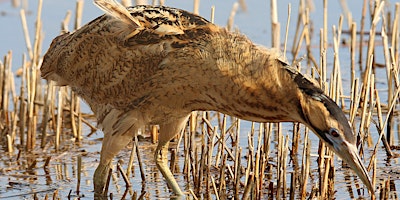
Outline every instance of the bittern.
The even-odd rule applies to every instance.
[[[58,85],[68,85],[87,102],[94,113],[105,135],[102,144],[100,162],[94,174],[94,187],[96,195],[103,195],[106,179],[113,157],[132,140],[135,135],[147,125],[159,125],[159,139],[155,154],[155,162],[173,192],[178,196],[183,194],[167,164],[167,153],[169,142],[184,128],[190,112],[213,110],[246,120],[261,122],[301,122],[311,129],[317,136],[352,168],[371,192],[374,191],[370,178],[357,152],[356,136],[342,110],[319,87],[282,59],[279,51],[262,47],[255,44],[242,34],[228,31],[199,16],[183,10],[161,6],[148,6],[144,5],[126,8],[113,0],[96,0],[96,4],[103,9],[106,13],[72,33],[66,33],[56,37],[45,55],[41,68],[41,76],[46,79],[55,81]]]

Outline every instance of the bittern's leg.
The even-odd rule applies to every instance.
[[[183,117],[185,118],[182,118],[176,122],[167,124],[160,125],[160,129],[158,145],[155,154],[155,160],[158,168],[175,194],[179,196],[182,196],[183,194],[171,171],[170,171],[167,158],[169,141],[180,132],[183,128],[187,120],[187,117]]]
[[[104,192],[105,187],[108,173],[111,165],[112,160],[117,153],[123,148],[132,140],[134,132],[125,132],[124,134],[120,134],[122,133],[112,135],[111,133],[105,133],[104,138],[102,144],[100,159],[100,163],[95,171],[93,180],[94,182],[95,197],[99,198],[105,195]]]

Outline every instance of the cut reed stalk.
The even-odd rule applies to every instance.
[[[60,149],[60,140],[62,128],[62,124],[63,106],[63,92],[64,88],[59,88],[58,91],[58,98],[57,115],[57,120],[56,118],[57,124],[56,128],[55,145],[55,149],[58,150]]]
[[[61,33],[67,33],[69,31],[68,26],[71,16],[71,11],[67,11],[63,21],[62,22],[61,29]]]
[[[194,0],[193,9],[193,13],[195,14],[199,14],[200,0]]]
[[[211,6],[211,14],[210,19],[211,23],[214,23],[215,10],[215,6],[213,6],[215,5]]]
[[[42,133],[41,142],[41,148],[45,148],[44,147],[46,144],[48,122],[50,117],[50,108],[52,104],[50,103],[52,98],[53,93],[54,95],[53,88],[53,83],[54,82],[50,81],[47,86],[44,99],[44,108],[43,113],[44,113],[41,126]]]
[[[301,178],[300,195],[301,199],[305,199],[307,195],[307,187],[308,179],[310,168],[310,141],[308,137],[308,131],[306,127],[304,138],[304,144],[302,156],[302,163],[301,172],[302,176]]]
[[[359,70],[362,71],[363,59],[362,52],[363,54],[363,40],[364,32],[365,20],[367,4],[367,0],[364,0],[363,3],[362,13],[361,20],[360,34],[359,45],[359,60],[358,62],[360,67]]]
[[[280,24],[278,20],[278,15],[277,6],[278,8],[277,2],[276,0],[272,0],[270,1],[270,5],[271,11],[270,9],[271,19],[271,35],[272,47],[275,48],[280,49]]]
[[[296,54],[295,53],[296,49],[296,45],[300,42],[297,41],[299,37],[300,30],[301,22],[302,16],[301,18],[304,8],[304,0],[300,0],[299,4],[297,20],[296,25],[295,32],[294,32],[295,34],[293,38],[293,43],[291,51],[292,55]],[[292,56],[294,57],[296,56]]]
[[[136,175],[133,173],[132,173],[133,171],[133,170],[132,167],[133,169],[134,156],[136,153],[136,145],[134,141],[132,142],[132,146],[129,159],[127,168],[126,173],[127,176],[130,176],[131,174],[131,172],[134,177]]]
[[[76,30],[80,28],[81,26],[82,17],[84,1],[82,0],[77,0],[76,3],[75,21],[74,28]]]

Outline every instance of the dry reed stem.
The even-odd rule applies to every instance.
[[[296,24],[295,32],[294,32],[295,34],[293,38],[293,43],[291,51],[292,55],[296,54],[295,53],[296,47],[295,43],[296,44],[300,43],[297,41],[298,37],[298,35],[300,32],[300,26],[302,17],[301,16],[304,9],[304,0],[300,0],[298,11],[298,14]]]
[[[56,122],[57,120],[56,130],[55,145],[55,149],[58,150],[59,150],[60,146],[60,140],[62,128],[61,126],[62,124],[62,119],[63,111],[62,107],[63,103],[63,89],[65,88],[59,88],[58,91],[58,100],[57,113],[57,117]]]
[[[216,200],[217,200],[221,199],[219,197],[218,191],[216,186],[215,181],[213,177],[214,176],[211,176],[211,180],[214,192]]]
[[[21,146],[25,147],[25,136],[24,136],[26,121],[26,111],[27,103],[26,101],[22,101],[20,100],[19,117],[19,128],[20,142]],[[20,95],[20,99],[24,99],[25,99],[26,84],[25,86],[25,84],[28,71],[27,66],[27,65],[25,62],[25,57],[24,55],[23,64],[23,74],[21,78]]]
[[[357,112],[359,107],[360,96],[358,90],[359,92],[359,80],[357,77],[352,83],[351,88],[351,102],[350,109],[349,120],[352,125],[352,126],[354,130],[356,126],[355,121],[355,117],[357,116]]]
[[[25,11],[24,9],[21,9],[20,14],[22,26],[25,38],[25,41],[28,53],[30,59],[33,59],[33,53],[30,38],[27,24],[26,20]]]
[[[276,194],[276,198],[279,199],[282,197],[281,190],[282,190],[283,174],[283,166],[282,160],[284,156],[283,154],[284,138],[282,134],[280,134],[281,132],[279,126],[278,129],[278,136],[277,134],[278,141],[278,145],[277,150],[278,148],[277,163],[277,181]]]
[[[127,176],[130,176],[132,172],[133,164],[134,160],[134,156],[136,153],[136,145],[134,141],[132,144],[132,146],[129,159],[127,168],[126,173]]]
[[[77,0],[76,3],[75,21],[74,28],[76,30],[80,28],[81,26],[82,15],[83,11],[83,7],[84,1],[82,0]]]
[[[62,22],[61,29],[61,33],[65,33],[69,32],[68,26],[71,16],[71,11],[68,10],[65,16],[63,21]]]
[[[323,2],[323,38],[322,36],[323,42],[323,48],[325,51],[328,47],[328,32],[327,34],[328,26],[328,2],[329,1],[325,0]]]
[[[210,19],[211,23],[214,23],[215,13],[215,8],[214,4],[211,8],[211,14]]]
[[[376,156],[378,144],[379,144],[381,139],[382,139],[384,133],[384,129],[389,121],[390,115],[388,114],[379,132],[379,140],[378,138],[376,145],[375,143],[374,149],[372,155],[372,156]],[[396,105],[397,98],[400,92],[400,87],[399,87],[394,94],[394,98],[391,103],[390,101],[388,112],[389,113],[390,113],[394,107],[395,103]],[[370,170],[372,166],[371,162],[373,161],[370,161],[370,163],[367,168],[369,170]],[[393,155],[392,153],[391,157]]]
[[[395,76],[392,72],[392,68],[396,68],[393,65],[390,54],[390,49],[393,47],[389,47],[388,37],[385,30],[385,26],[382,26],[382,31],[381,31],[383,46],[384,55],[386,68],[387,77],[388,91],[388,101],[392,100],[393,96],[392,91],[393,93],[394,87],[393,85],[395,81],[394,80]],[[393,129],[394,119],[393,117],[395,109],[393,109],[391,113],[389,113],[390,116],[389,121],[387,127],[387,131],[386,135],[389,145],[393,145],[394,138]],[[387,24],[387,20],[384,16],[383,19],[383,24]],[[395,38],[393,34],[391,38]]]
[[[227,30],[231,31],[233,28],[234,22],[234,18],[238,9],[239,5],[236,1],[232,6],[232,7],[229,18],[228,19],[227,26]]]
[[[192,196],[194,200],[198,200],[198,199],[192,189],[189,189],[189,191]]]
[[[366,14],[367,0],[364,0],[363,3],[362,13],[361,22],[360,32],[359,47],[359,62],[360,70],[361,72],[362,68],[363,62],[362,64],[363,56],[362,57],[363,49],[363,37],[364,33],[365,19]]]
[[[70,113],[71,127],[73,134],[73,135],[77,142],[78,141],[79,141],[77,130],[75,115],[75,104],[78,104],[79,99],[77,97],[73,92],[70,92],[70,98],[71,102],[70,105],[70,109],[71,115]]]
[[[372,68],[372,64],[373,58],[369,59],[369,64],[366,68],[365,74],[364,77],[364,82],[361,89],[361,93],[360,98],[362,111],[361,112],[361,120],[359,128],[362,141],[364,141],[365,135],[365,130],[368,128],[366,124],[367,124],[366,120],[367,116],[367,108],[368,108],[367,104],[369,101],[369,96],[371,86]],[[368,57],[373,57],[373,55],[367,54],[371,56]],[[362,98],[362,102],[361,100]]]
[[[302,176],[301,178],[300,195],[301,199],[305,199],[307,195],[307,186],[309,173],[310,167],[310,141],[308,137],[308,131],[306,127],[304,139],[304,144],[302,156],[302,163],[301,172]]]
[[[284,58],[286,61],[287,47],[287,43],[289,31],[290,20],[291,12],[291,5],[289,2],[288,7],[288,11],[287,15],[288,15],[286,26],[285,35],[284,48],[283,55],[284,53]]]
[[[144,182],[146,180],[145,171],[143,167],[142,161],[139,150],[139,145],[137,136],[135,136],[134,139],[134,144],[136,145],[134,145],[136,148],[136,153],[139,165],[139,167],[141,175],[141,180]]]
[[[376,103],[375,98],[375,92],[374,94],[375,88],[375,74],[372,74],[371,77],[371,81],[369,93],[370,97],[369,98],[369,104],[368,115],[366,121],[367,122],[365,128],[366,132],[367,132],[366,136],[367,142],[369,147],[372,146],[372,138],[370,134],[369,128],[373,119],[372,119],[375,106]]]
[[[53,82],[50,81],[47,86],[47,87],[44,100],[44,108],[43,113],[44,113],[41,126],[42,130],[41,144],[41,148],[45,148],[44,147],[46,144],[48,122],[50,115],[50,111],[52,95],[54,94],[53,89]]]
[[[195,14],[199,14],[200,0],[194,0],[193,7],[193,13]]]
[[[34,43],[33,47],[32,68],[33,72],[35,72],[39,70],[36,68],[39,64],[38,65],[40,53],[40,47],[42,39],[41,30],[42,26],[41,15],[42,10],[43,0],[39,0],[38,5],[36,20],[35,27],[35,32]],[[32,74],[32,76],[36,76],[33,78],[37,78],[36,74]],[[37,81],[32,82],[35,84],[34,86],[36,86],[36,82]]]
[[[127,190],[131,185],[130,181],[129,180],[128,176],[123,170],[120,164],[118,162],[117,167],[118,170],[122,176],[125,183],[125,186]]]
[[[280,49],[280,24],[278,19],[278,15],[277,6],[278,8],[277,1],[275,0],[271,0],[270,2],[271,12],[270,10],[271,18],[271,35],[272,47],[275,48]]]
[[[263,182],[263,173],[264,171],[262,166],[264,165],[263,162],[263,154],[262,156],[263,148],[262,150],[263,145],[260,145],[263,143],[261,143],[263,139],[263,132],[261,131],[262,127],[262,126],[261,122],[259,125],[260,125],[257,138],[257,148],[255,158],[255,168],[254,170],[256,187],[256,191],[259,198],[262,198],[262,192],[261,194]]]

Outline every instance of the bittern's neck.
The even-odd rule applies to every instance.
[[[279,51],[263,48],[255,45],[242,36],[233,34],[231,40],[226,40],[225,44],[223,40],[218,41],[219,45],[213,45],[221,48],[216,48],[213,60],[216,60],[216,65],[218,69],[218,73],[209,84],[213,85],[212,90],[206,91],[205,100],[210,102],[211,109],[232,115],[243,119],[262,122],[281,121],[299,121],[301,109],[299,103],[299,90],[285,67],[289,67],[279,59],[280,55]]]

